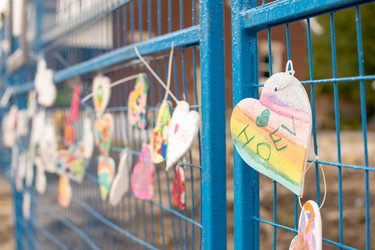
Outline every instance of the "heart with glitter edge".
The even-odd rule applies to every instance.
[[[237,104],[232,113],[230,124],[231,134],[235,147],[242,158],[248,165],[263,174],[285,186],[297,195],[302,197],[303,191],[303,180],[307,157],[307,153],[311,135],[311,109],[309,100],[305,90],[301,83],[289,72],[273,74],[265,84],[259,100],[250,98],[244,99]]]
[[[168,135],[167,161],[166,166],[166,170],[167,170],[179,161],[191,148],[198,133],[199,127],[200,118],[198,112],[194,111],[190,111],[190,108],[188,103],[184,101],[179,101],[173,113],[170,123]]]

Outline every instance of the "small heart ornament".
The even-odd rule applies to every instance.
[[[106,156],[110,155],[109,154],[113,132],[113,118],[111,114],[110,113],[106,113],[102,117],[97,119],[95,123],[94,133],[95,139],[96,144],[101,155]]]
[[[61,207],[66,208],[70,206],[72,195],[72,190],[70,184],[69,178],[63,175],[61,175],[59,179],[59,187],[58,198],[58,202]]]
[[[86,170],[87,163],[83,155],[84,149],[81,144],[74,144],[67,150],[59,150],[57,159],[56,164],[57,173],[61,175],[65,175],[74,181],[81,183],[83,180]]]
[[[304,204],[300,215],[299,222],[298,234],[292,241],[289,248],[291,250],[297,250],[301,249],[312,250],[322,250],[322,227],[320,211],[319,206],[313,201],[309,200]]]
[[[55,85],[53,81],[53,74],[52,70],[48,69],[46,61],[42,58],[38,60],[38,63],[37,70],[35,78],[35,88],[38,94],[38,101],[41,105],[46,107],[50,107],[54,104],[57,94],[56,86]]]
[[[132,191],[135,197],[139,199],[146,200],[152,200],[153,196],[153,189],[154,169],[155,167],[151,159],[150,148],[149,144],[144,144],[140,155],[138,161],[133,170],[131,177],[131,185]]]
[[[155,164],[159,164],[165,161],[167,155],[168,137],[168,132],[171,116],[170,106],[168,102],[164,101],[161,105],[158,113],[156,125],[153,131],[153,134],[151,138],[151,154],[152,160]]]
[[[71,121],[74,121],[78,120],[80,111],[80,98],[81,88],[79,84],[75,84],[73,90],[72,101],[71,99],[70,117]]]
[[[112,206],[116,206],[124,195],[124,194],[128,192],[130,184],[129,177],[130,163],[129,165],[130,156],[127,150],[124,150],[121,155],[118,167],[118,171],[116,176],[111,187],[109,198],[109,202]]]
[[[98,163],[98,170],[97,168],[98,180],[100,189],[100,193],[102,201],[105,201],[107,198],[115,175],[115,163],[113,159],[109,157],[99,156]]]
[[[133,91],[129,94],[128,103],[128,119],[130,124],[137,128],[144,129],[146,128],[146,112],[148,88],[147,80],[146,75],[143,74],[138,76],[136,80],[136,84]]]
[[[44,128],[45,128],[44,133],[41,138],[39,142],[39,145],[38,154],[43,165],[45,171],[53,173],[56,171],[55,165],[56,159],[57,161],[58,148],[57,139],[54,126],[51,122],[47,122]]]
[[[181,167],[177,167],[176,170],[176,176],[173,182],[172,190],[173,204],[183,210],[185,209],[185,178],[184,169]]]
[[[179,101],[174,111],[171,119],[169,128],[168,133],[168,138],[167,159],[166,170],[178,162],[191,148],[198,133],[199,127],[200,118],[198,112],[194,111],[190,111],[190,108],[188,103],[184,101]]]
[[[230,124],[231,133],[234,144],[239,154],[246,163],[254,169],[285,186],[297,195],[302,197],[303,191],[303,179],[307,159],[307,155],[311,134],[311,109],[309,100],[305,90],[301,83],[291,74],[292,70],[287,72],[279,73],[273,75],[267,80],[265,84],[259,100],[250,98],[244,99],[237,104],[232,113]]]
[[[111,82],[110,78],[106,76],[100,75],[98,75],[94,77],[93,84],[93,91],[92,89],[93,95],[93,100],[96,113],[98,117],[102,116],[109,102],[111,94],[111,85],[110,87]]]

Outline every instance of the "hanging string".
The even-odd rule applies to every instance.
[[[172,44],[169,60],[168,68],[168,72],[167,87],[165,95],[163,99],[163,103],[164,102],[167,100],[169,91],[170,89],[171,76],[172,64],[173,55],[174,51],[174,47],[173,42]]]
[[[175,95],[174,95],[160,78],[153,70],[151,67],[140,54],[137,48],[138,47],[134,47],[135,52],[138,57],[142,62],[145,66],[157,80],[167,92],[173,99],[177,104],[179,102]],[[173,43],[172,45],[172,50],[173,48]]]
[[[319,208],[320,209],[322,208],[325,202],[327,194],[327,187],[325,173],[323,168],[321,164],[318,164],[319,167],[322,173],[324,189],[324,194],[323,199]],[[307,172],[314,163],[319,160],[318,156],[315,155],[314,159],[305,170],[303,174],[303,181],[305,178],[305,176]],[[302,210],[303,207],[301,201],[302,196],[300,197],[299,198],[299,204]]]
[[[144,73],[140,73],[138,74],[123,78],[110,84],[110,88],[114,87],[121,84],[125,83],[138,78],[140,76],[146,75]],[[85,103],[88,100],[93,97],[93,92],[92,92],[89,94],[81,100],[81,104]]]

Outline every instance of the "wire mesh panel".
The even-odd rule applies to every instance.
[[[15,192],[16,238],[18,249],[105,249],[109,248],[134,249],[199,249],[203,247],[222,247],[226,245],[226,237],[217,238],[225,233],[225,110],[223,64],[223,42],[222,19],[214,25],[207,20],[219,17],[223,10],[223,2],[210,3],[191,0],[96,0],[64,0],[40,1],[27,1],[36,10],[35,24],[36,36],[30,43],[29,64],[24,65],[21,71],[12,74],[11,78],[15,85],[10,103],[17,105],[19,110],[27,108],[27,92],[34,88],[35,62],[41,57],[45,58],[48,67],[54,71],[53,80],[57,87],[57,97],[53,108],[42,108],[46,113],[46,120],[54,125],[60,149],[67,149],[64,139],[74,87],[81,87],[81,98],[91,94],[93,78],[99,74],[109,77],[112,83],[143,72],[148,79],[147,118],[146,129],[138,129],[128,123],[128,98],[135,86],[135,80],[114,86],[106,112],[112,114],[114,126],[112,144],[109,156],[113,158],[117,167],[121,153],[125,147],[130,155],[130,173],[138,159],[143,145],[150,142],[160,106],[166,91],[135,54],[135,47],[159,77],[166,83],[169,71],[168,63],[170,50],[174,48],[171,71],[171,83],[170,90],[178,100],[184,100],[190,104],[190,110],[198,111],[202,122],[192,147],[177,165],[182,168],[185,176],[185,207],[176,206],[172,195],[176,172],[175,167],[165,172],[165,163],[156,165],[153,181],[153,198],[147,201],[139,199],[131,192],[126,193],[117,206],[101,201],[97,170],[99,152],[97,148],[89,161],[84,180],[80,183],[70,181],[73,194],[71,204],[67,209],[58,205],[59,179],[57,175],[47,173],[47,188],[45,194],[38,194],[34,187],[25,187],[23,192]],[[83,136],[83,120],[89,118],[94,125],[96,117],[92,99],[80,104],[80,117],[73,124],[76,144]],[[29,220],[23,218],[22,210],[25,191],[31,195],[31,216]],[[13,178],[9,168],[9,156],[4,162],[9,179]],[[173,108],[177,104],[169,97]],[[210,66],[219,57],[214,68]]]
[[[287,60],[292,60],[297,78],[301,81],[309,95],[312,111],[312,136],[308,159],[315,167],[315,173],[311,170],[306,174],[303,200],[313,199],[320,205],[323,200],[323,193],[327,191],[327,198],[321,210],[323,230],[323,249],[373,249],[374,211],[374,189],[370,182],[374,177],[374,159],[371,141],[373,140],[372,124],[368,119],[372,116],[373,102],[371,82],[375,79],[373,64],[371,63],[373,38],[368,24],[372,22],[371,17],[374,13],[374,4],[368,1],[280,1],[236,1],[232,2],[233,52],[233,72],[234,104],[247,97],[256,98],[266,79],[272,74],[283,71]],[[269,179],[259,175],[242,161],[236,152],[234,164],[234,178],[235,247],[241,249],[286,249],[298,231],[299,205],[298,198],[285,188]],[[327,190],[323,189],[323,177],[318,164],[323,166],[327,183]],[[314,155],[319,159],[314,161]]]

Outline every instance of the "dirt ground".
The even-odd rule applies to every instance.
[[[366,224],[365,213],[366,197],[365,174],[363,170],[355,170],[343,167],[340,175],[337,167],[324,165],[324,170],[327,182],[327,199],[321,211],[323,224],[323,237],[333,241],[339,241],[339,201],[342,202],[343,232],[343,244],[360,249],[365,249],[365,232]],[[12,221],[12,202],[11,191],[6,181],[0,176],[0,250],[14,249]],[[340,136],[341,144],[341,163],[346,164],[351,164],[360,166],[364,164],[363,138],[361,132],[350,132],[342,131]],[[277,210],[276,223],[294,228],[294,197],[290,192],[278,184],[277,189]],[[231,140],[227,140],[227,170],[228,228],[228,249],[233,249],[233,169],[232,160],[233,150]],[[327,131],[318,131],[318,153],[320,161],[338,162],[336,133]],[[272,181],[265,177],[261,177],[260,204],[260,218],[270,221],[274,221],[273,201],[274,201]],[[311,199],[316,200],[316,180],[315,169],[311,168],[306,177],[304,201]],[[375,184],[375,172],[368,172],[370,201],[371,230],[375,231]],[[275,232],[273,227],[261,223],[261,249],[271,249]],[[278,229],[276,233],[277,249],[287,249],[294,235],[286,230]],[[375,167],[375,132],[368,132],[368,144],[369,166]],[[324,243],[322,249],[338,249],[332,245]],[[339,186],[342,186],[342,199],[339,195]],[[314,158],[311,153],[309,159]],[[338,181],[341,174],[341,183]]]

